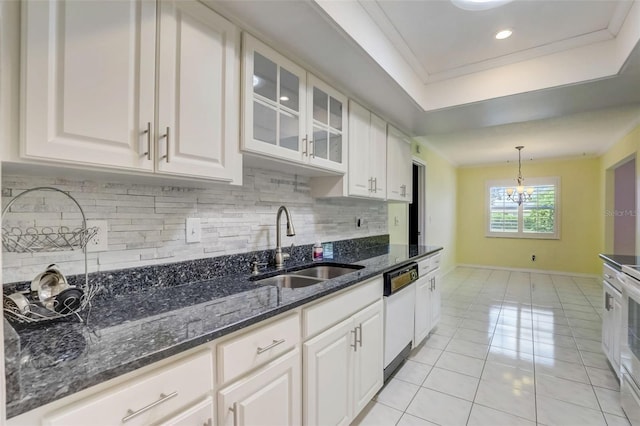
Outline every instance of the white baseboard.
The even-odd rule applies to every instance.
[[[481,265],[467,264],[457,264],[455,267],[450,269],[447,273],[451,272],[456,269],[454,268],[461,267],[483,269],[502,270],[514,272],[518,272],[535,273],[553,275],[559,275],[579,277],[592,278],[598,279],[601,275],[579,273],[573,272],[568,272],[549,270],[530,269],[522,268],[514,268],[498,266]]]

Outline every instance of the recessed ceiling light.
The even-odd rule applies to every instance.
[[[495,38],[499,40],[505,39],[511,36],[512,34],[512,30],[508,29],[505,29],[496,33]]]
[[[280,101],[289,101],[289,97],[287,96],[283,96],[285,95],[279,97]]]
[[[511,2],[512,0],[451,0],[451,3],[455,6],[461,9],[471,11],[477,11],[486,10],[498,7]]]

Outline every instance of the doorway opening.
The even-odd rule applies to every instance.
[[[613,220],[614,234],[614,253],[635,256],[636,251],[636,161],[635,158],[615,168],[614,173],[614,216]]]
[[[409,205],[409,211],[408,242],[411,245],[425,245],[426,238],[425,231],[425,206],[426,184],[426,164],[418,159],[414,158],[412,166],[412,201]]]

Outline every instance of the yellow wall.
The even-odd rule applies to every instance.
[[[425,200],[426,216],[426,245],[444,246],[441,268],[445,273],[456,266],[456,181],[457,177],[455,167],[442,157],[422,143],[419,137],[412,145],[413,156],[422,159],[426,164],[426,195]],[[408,240],[408,206],[404,203],[389,203],[389,230],[391,243],[400,244],[406,244]],[[420,144],[420,154],[416,149]]]
[[[601,246],[601,225],[603,213],[601,206],[600,162],[599,158],[583,158],[583,159],[536,162],[525,162],[522,169],[526,184],[526,178],[560,176],[560,240],[498,238],[485,237],[487,214],[486,197],[486,180],[513,179],[517,171],[517,165],[513,164],[485,167],[459,168],[457,172],[457,263],[550,271],[560,271],[593,274],[600,273],[601,265],[598,256]],[[531,261],[531,254],[536,254],[536,262]]]
[[[640,147],[640,124],[609,149],[600,159],[600,183],[601,191],[604,195],[601,200],[600,211],[604,212],[613,211],[614,202],[613,198],[614,190],[614,182],[613,171],[616,167],[632,158],[637,158]],[[600,216],[599,229],[601,230],[600,239],[600,251],[607,253],[612,253],[613,249],[613,222],[614,216],[603,214]],[[640,253],[640,239],[636,234],[636,253]],[[640,167],[636,166],[636,182],[639,182],[640,176]],[[636,215],[637,221],[636,229],[640,232],[640,215]],[[640,184],[636,183],[636,192],[640,188]],[[637,202],[640,203],[640,197],[636,197]],[[637,206],[636,211],[640,211]]]

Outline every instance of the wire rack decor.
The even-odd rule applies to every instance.
[[[24,191],[13,198],[2,210],[2,242],[4,251],[18,253],[31,253],[82,250],[84,254],[84,282],[73,288],[78,290],[66,292],[64,300],[57,297],[63,294],[44,300],[39,300],[36,292],[26,291],[4,297],[3,310],[6,318],[15,323],[26,324],[44,322],[74,316],[79,320],[84,321],[79,312],[90,310],[91,302],[97,291],[96,286],[89,286],[87,262],[87,243],[98,233],[98,228],[88,228],[84,211],[76,199],[66,192],[54,187],[36,187]],[[81,226],[74,228],[63,226],[29,226],[25,228],[18,226],[4,226],[6,216],[12,213],[11,208],[18,199],[38,191],[60,193],[71,201],[79,211],[81,215]]]

